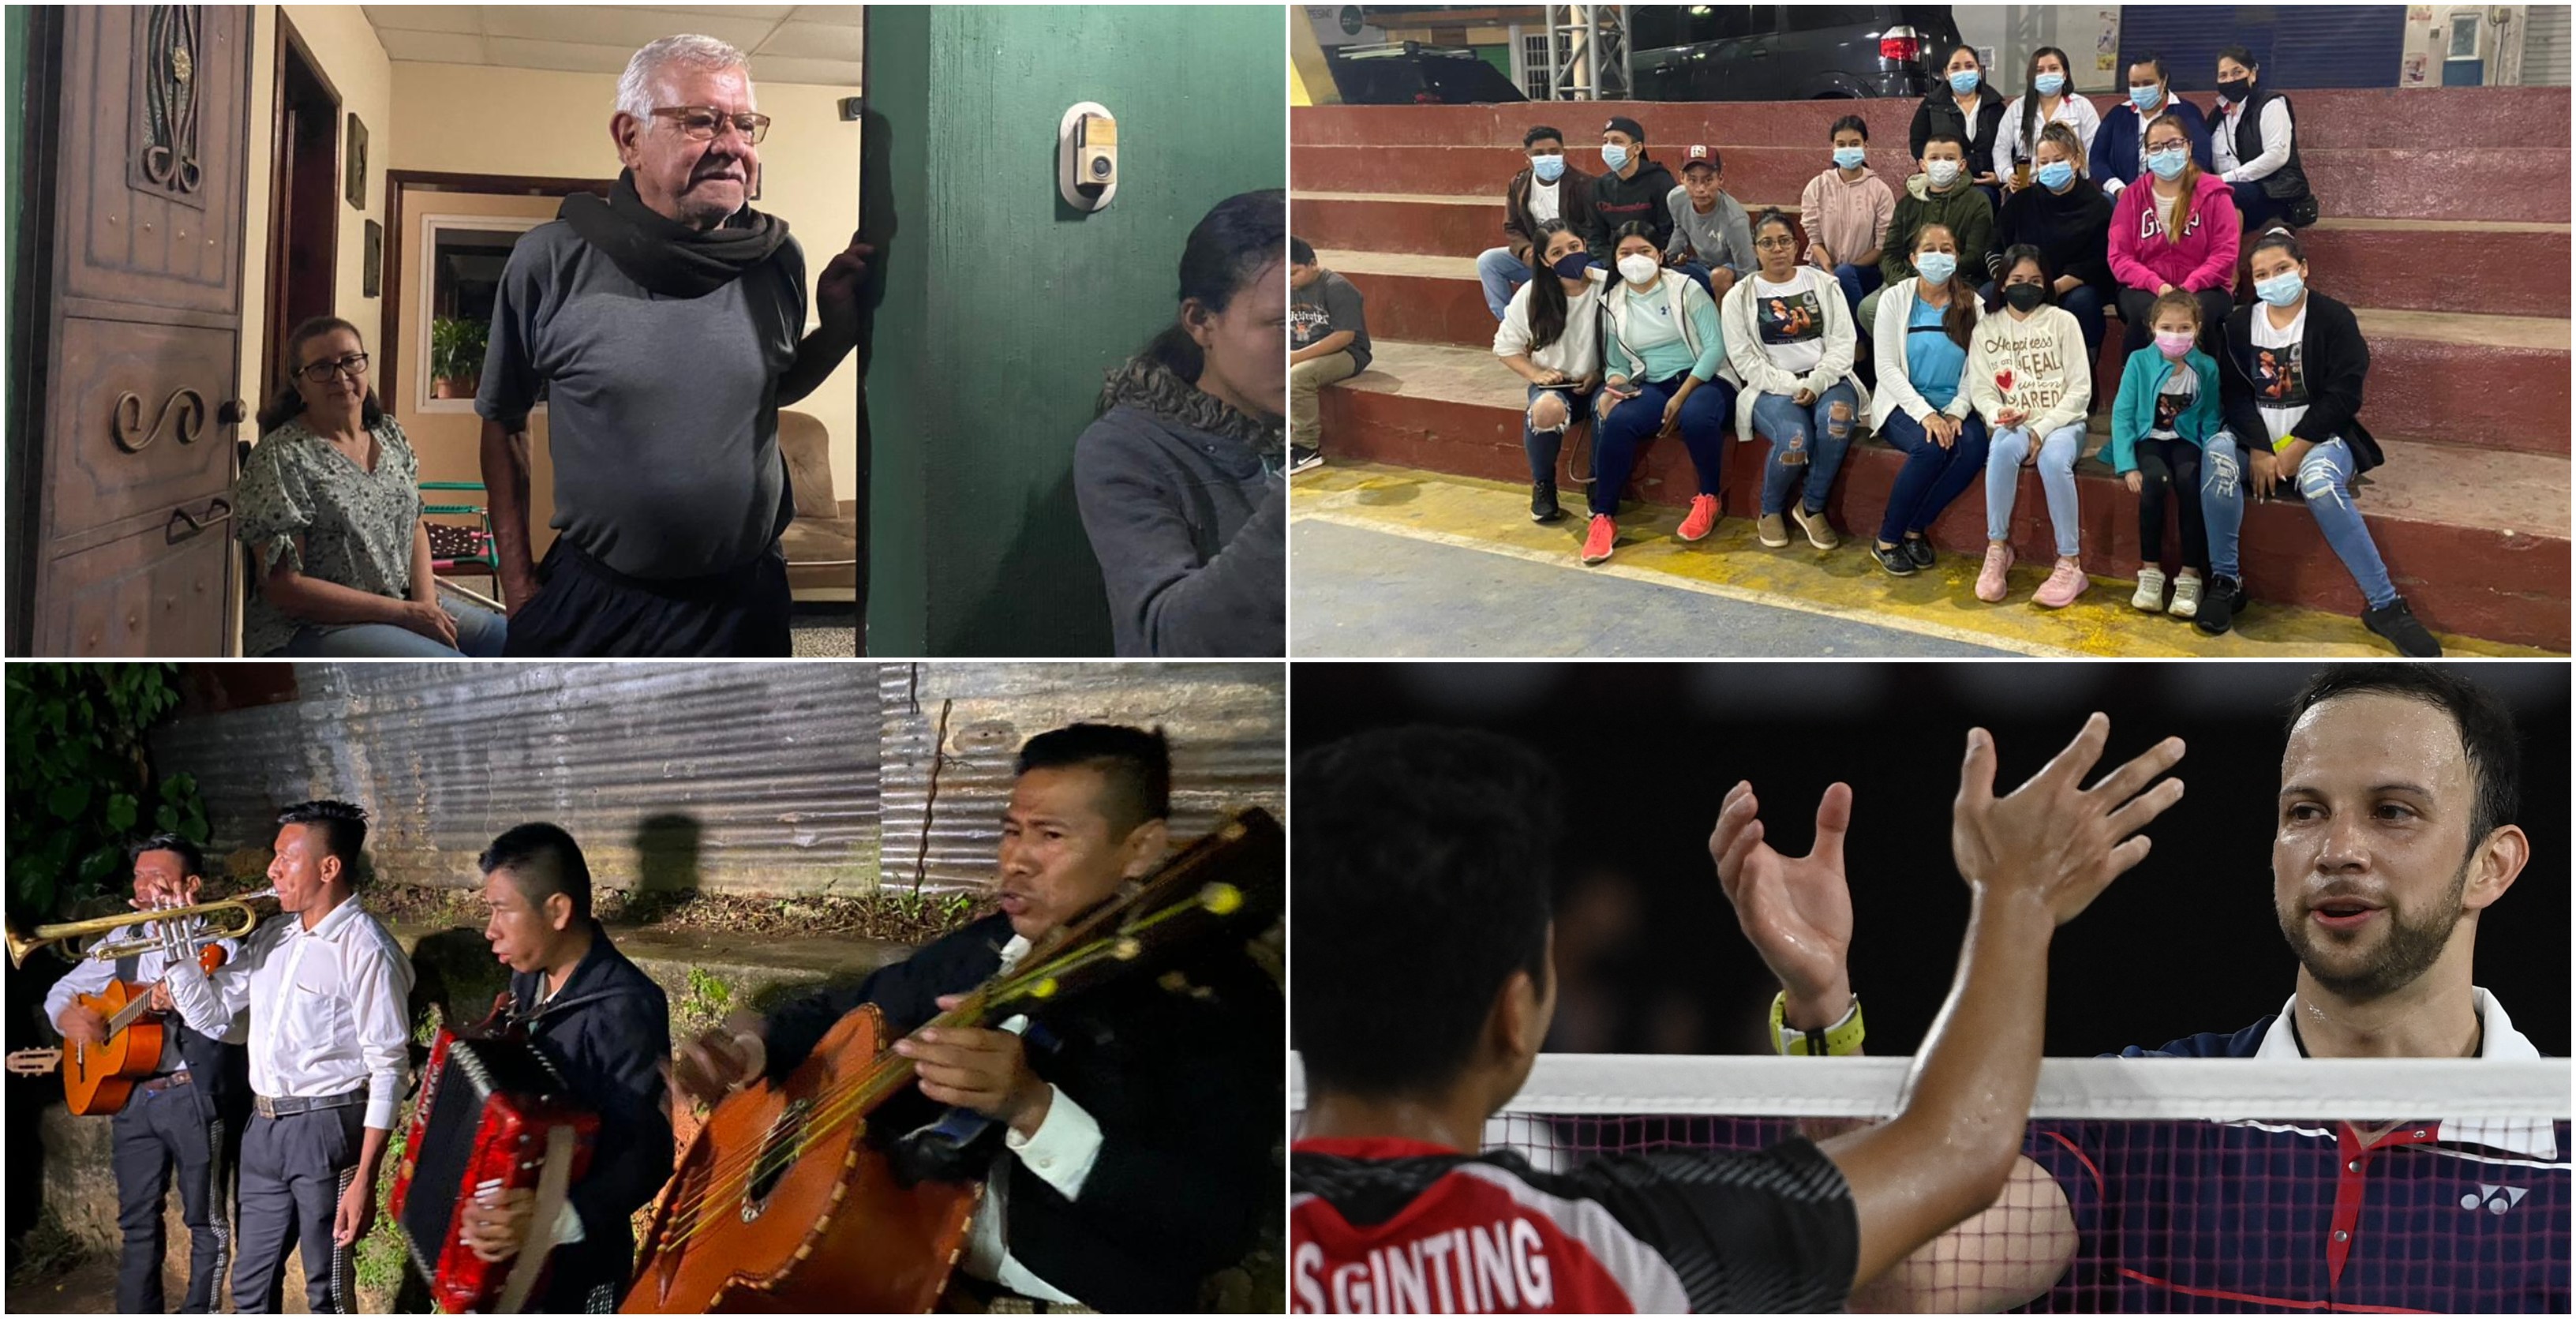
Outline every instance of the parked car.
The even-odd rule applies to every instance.
[[[1949,5],[1753,5],[1638,6],[1629,8],[1630,63],[1635,99],[1647,101],[1762,101],[1852,97],[1922,98],[1939,80],[1931,65],[1958,36]]]
[[[1328,47],[1328,64],[1345,104],[1485,104],[1526,101],[1527,97],[1506,74],[1470,50],[1408,42]]]

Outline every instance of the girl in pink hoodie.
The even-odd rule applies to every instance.
[[[2146,346],[2152,338],[2150,311],[2157,297],[2171,288],[2191,293],[2202,307],[2200,348],[2215,356],[2217,335],[2231,309],[2241,224],[2228,183],[2199,169],[2190,152],[2189,134],[2180,120],[2169,114],[2153,120],[2143,133],[2150,175],[2118,194],[2110,224],[2109,265],[2119,283],[2118,306],[2125,328],[2124,358]]]

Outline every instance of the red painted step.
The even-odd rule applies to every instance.
[[[2570,230],[2564,224],[2505,228],[2474,222],[2328,220],[2302,234],[2314,280],[2329,281],[2354,305],[2397,309],[2566,318],[2570,311]],[[1468,257],[1503,243],[1499,189],[1492,195],[1463,198],[1419,196],[1317,196],[1302,191],[1292,195],[1292,231],[1320,249]],[[1784,199],[1738,196],[1749,208]]]
[[[2363,419],[2375,432],[2424,435],[2455,443],[2559,456],[2569,453],[2570,355],[2566,324],[2521,318],[2457,316],[2363,308],[2359,311],[2373,359]],[[1467,261],[1402,258],[1387,264],[1433,268],[1422,273],[1377,273],[1365,267],[1366,257],[1350,257],[1340,271],[1365,295],[1372,336],[1489,349],[1495,325]],[[2119,321],[2112,320],[2096,370],[2097,388],[2114,389],[2124,360]],[[2554,337],[2555,346],[2533,346]]]
[[[2418,616],[2438,630],[2560,650],[2569,647],[2568,462],[2562,457],[2490,452],[2438,444],[2390,441],[2391,459],[2357,495],[2383,558]],[[1328,454],[1509,482],[1527,481],[1515,385],[1462,350],[1381,340],[1377,368],[1323,393],[1322,415]],[[2258,502],[2249,508],[2241,546],[2247,577],[2258,602],[2285,602],[2357,616],[2362,601],[2302,506]],[[2114,576],[2134,569],[2137,548],[2135,500],[2096,461],[2079,468],[2082,539],[2092,570]],[[1903,457],[1875,441],[1865,441],[1849,455],[1828,510],[1851,542],[1871,534]],[[1628,496],[1678,506],[1696,489],[1694,475],[1679,443],[1650,444]],[[1961,554],[1981,553],[1985,537],[1981,486],[1951,505],[1932,530],[1936,547]],[[2037,476],[2025,473],[2015,512],[2013,542],[2025,562],[2054,555]],[[1722,487],[1729,516],[1751,516],[1766,446],[1732,443]]]

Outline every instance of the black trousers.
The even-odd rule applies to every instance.
[[[215,1310],[231,1255],[231,1232],[225,1204],[224,1137],[222,1119],[209,1117],[194,1086],[151,1091],[137,1090],[113,1119],[112,1165],[118,1190],[122,1241],[116,1289],[117,1308],[125,1314],[164,1312],[165,1201],[175,1170],[184,1221],[190,1233],[189,1285],[181,1312],[204,1313]]]
[[[542,586],[536,598],[510,616],[506,657],[624,658],[655,657],[789,658],[792,599],[783,554],[775,547],[741,568],[700,578],[649,581],[620,574],[559,536],[538,568]]]
[[[288,1249],[301,1242],[309,1309],[314,1313],[349,1313],[359,1309],[353,1255],[333,1242],[338,1199],[354,1178],[362,1146],[363,1104],[272,1118],[253,1116],[243,1142],[239,1185],[238,1260],[233,1297],[237,1313],[273,1313],[278,1310]]]
[[[2208,539],[2200,496],[2201,450],[2184,439],[2163,440],[2141,437],[2136,443],[2135,458],[2143,479],[2138,496],[2142,563],[2158,566],[2163,558],[2163,535],[2168,494],[2177,512],[2181,535],[2180,558],[2182,565],[2205,577],[2209,575]]]

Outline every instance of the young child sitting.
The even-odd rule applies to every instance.
[[[2113,411],[2110,456],[2128,489],[2138,496],[2141,564],[2132,606],[2150,612],[2162,610],[2186,620],[2196,614],[2209,561],[2200,496],[2201,452],[2213,441],[2225,442],[2216,361],[2194,346],[2200,332],[2201,308],[2192,293],[2177,288],[2157,297],[2148,312],[2154,343],[2133,353],[2125,365]],[[2167,492],[2180,491],[2177,505],[2183,542],[2180,568],[2169,607],[2164,596],[2166,581],[2162,566]]]

